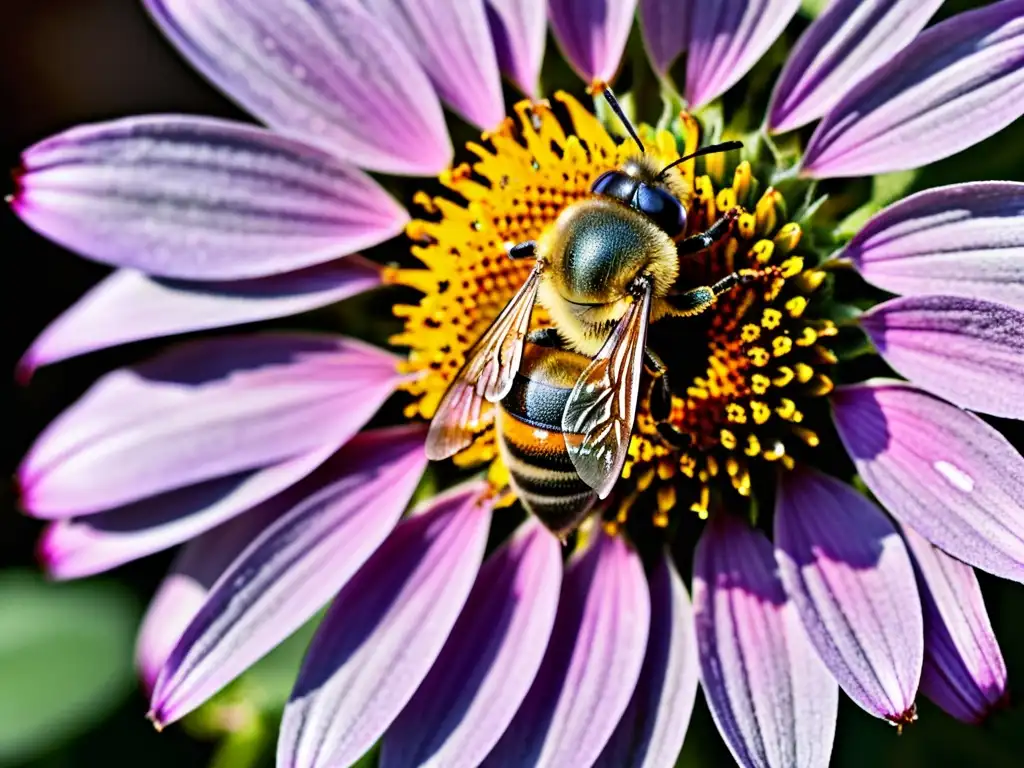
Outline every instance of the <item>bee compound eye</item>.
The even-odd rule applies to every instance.
[[[613,198],[629,205],[636,192],[639,184],[638,180],[620,171],[613,170],[605,173],[598,177],[592,185],[591,189],[593,193]]]
[[[657,187],[641,184],[637,190],[633,206],[648,217],[671,237],[675,238],[683,233],[686,227],[686,212],[681,202],[667,190]]]

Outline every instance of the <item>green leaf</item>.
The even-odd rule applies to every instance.
[[[105,718],[133,688],[133,643],[138,620],[138,607],[132,595],[111,581],[64,584],[48,583],[34,573],[13,571],[0,574],[0,759],[0,763],[24,760],[45,752],[82,733]]]

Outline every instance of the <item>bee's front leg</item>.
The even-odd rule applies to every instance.
[[[693,235],[679,242],[677,246],[677,251],[680,257],[698,253],[709,248],[726,237],[730,232],[734,223],[744,210],[738,206],[730,209],[704,232]]]
[[[528,240],[511,246],[507,249],[507,254],[510,259],[515,260],[535,257],[536,251],[536,241],[532,240]]]
[[[757,270],[746,269],[731,273],[711,286],[700,286],[676,295],[670,294],[663,299],[669,306],[673,315],[680,316],[690,316],[700,314],[713,305],[717,298],[737,285],[746,284],[756,279],[761,273]]]

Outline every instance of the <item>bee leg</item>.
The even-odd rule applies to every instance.
[[[700,314],[713,305],[716,299],[737,285],[746,284],[756,279],[760,274],[757,270],[746,269],[729,274],[711,286],[700,286],[679,294],[666,296],[664,300],[668,303],[674,315],[681,316],[690,316]]]
[[[691,441],[690,436],[668,421],[671,411],[671,390],[668,383],[667,368],[659,356],[648,348],[645,352],[644,363],[652,378],[651,390],[649,397],[649,405],[650,413],[655,422],[660,437],[670,448],[681,449],[688,447]]]
[[[510,259],[515,260],[534,257],[536,250],[536,242],[532,240],[528,240],[511,246],[507,252]]]
[[[561,348],[563,345],[561,338],[553,327],[538,329],[533,331],[528,334],[526,340],[528,343],[547,348]]]
[[[704,232],[693,235],[679,242],[677,246],[677,251],[680,256],[695,254],[707,249],[728,235],[734,223],[742,211],[740,207],[734,207],[726,212],[720,219],[713,224]]]

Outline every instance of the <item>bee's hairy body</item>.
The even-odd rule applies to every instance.
[[[527,342],[516,378],[510,393],[498,404],[497,433],[499,449],[509,472],[512,486],[521,502],[548,527],[557,534],[564,535],[573,529],[597,501],[597,495],[577,474],[566,447],[566,439],[577,437],[562,433],[562,415],[573,386],[590,361],[587,357],[567,350],[548,348]]]

